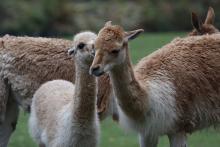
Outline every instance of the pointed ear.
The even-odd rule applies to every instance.
[[[112,25],[112,21],[107,21],[104,26],[107,27]]]
[[[214,10],[212,7],[209,7],[207,14],[206,21],[205,19],[205,24],[214,24],[215,15]]]
[[[129,40],[127,41],[135,39],[137,37],[143,32],[145,31],[143,29],[139,29],[137,30],[126,32],[125,33],[125,39]]]
[[[201,24],[202,26],[201,22],[198,17],[196,13],[192,12],[191,15],[191,19],[193,27],[199,32],[201,32]]]

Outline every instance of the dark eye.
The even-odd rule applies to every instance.
[[[115,49],[110,52],[113,54],[118,54],[120,50],[119,49]]]
[[[80,43],[80,45],[79,43],[77,47],[80,49],[83,49],[85,45],[84,43]]]

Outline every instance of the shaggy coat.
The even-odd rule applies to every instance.
[[[18,112],[19,111],[17,108],[19,104],[24,110],[29,111],[32,97],[34,93],[41,84],[47,81],[57,79],[63,79],[75,83],[75,72],[74,59],[67,55],[67,50],[72,46],[72,42],[68,40],[47,38],[19,37],[6,35],[0,39],[0,77],[1,75],[0,84],[1,89],[0,94],[0,137],[4,141],[1,141],[0,146],[5,147],[8,141],[11,134],[15,128],[17,122]],[[109,91],[104,91],[110,87],[109,80],[105,81],[107,74],[98,80],[101,81],[98,92],[98,105],[99,115],[102,120],[112,113],[111,102],[111,98],[107,98],[109,95]],[[5,145],[1,146],[1,143]]]
[[[42,38],[22,37],[16,37],[7,35],[0,39],[1,44],[0,55],[0,59],[1,77],[8,82],[4,82],[10,86],[10,90],[14,98],[25,110],[29,109],[30,104],[33,94],[40,84],[50,80],[57,79],[63,79],[74,82],[74,75],[75,71],[73,58],[67,56],[67,49],[71,47],[72,44],[71,41],[59,39]],[[72,72],[66,72],[70,70]]]
[[[188,37],[175,39],[170,43],[141,60],[133,70],[129,54],[127,39],[128,40],[135,38],[142,30],[138,30],[129,32],[124,32],[123,28],[107,23],[105,27],[101,29],[95,42],[96,54],[91,67],[91,72],[98,76],[109,71],[113,89],[119,105],[119,111],[120,123],[127,128],[132,128],[138,132],[140,136],[140,147],[153,147],[157,146],[159,136],[164,135],[168,135],[172,147],[181,147],[186,145],[186,134],[208,127],[216,125],[220,123],[220,34]]]
[[[113,120],[116,122],[120,121],[119,120],[118,111],[116,101],[113,93],[112,86],[111,84],[109,75],[106,74],[101,76],[98,79],[98,84],[97,105],[99,118],[100,120],[104,120],[107,117],[111,115]]]
[[[94,40],[96,36],[94,33],[88,32],[84,32],[76,35],[74,39],[75,57],[76,76],[75,85],[70,82],[62,80],[55,80],[47,82],[44,84],[35,92],[31,109],[31,113],[29,121],[29,126],[31,134],[36,141],[41,145],[45,145],[47,147],[94,147],[98,146],[99,127],[99,123],[97,115],[96,106],[96,78],[89,74],[89,66],[91,65],[93,57],[86,53],[93,50],[92,44],[89,43]],[[86,46],[82,49],[78,49],[77,46],[83,42]]]
[[[115,107],[116,105],[116,103],[114,99],[110,83],[109,82],[109,76],[102,76],[98,78],[103,78],[103,79],[99,81],[99,86],[97,87],[102,87],[102,89],[99,88],[98,101],[97,100],[98,110],[99,116],[101,120],[105,118],[110,114],[112,114],[113,118],[113,120],[118,121],[119,119],[117,107]],[[203,24],[201,24],[201,22],[198,16],[195,12],[192,12],[191,17],[192,24],[194,29],[189,33],[189,36],[194,36],[210,34],[219,33],[219,30],[215,27],[214,23],[215,17],[214,9],[211,7],[209,7],[206,18]],[[100,85],[110,85],[108,86],[102,86]],[[106,92],[104,92],[100,90],[104,90]],[[101,94],[104,94],[102,97]]]

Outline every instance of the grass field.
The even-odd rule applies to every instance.
[[[126,133],[116,124],[109,119],[102,122],[101,129],[101,143],[100,147],[138,147],[138,142],[137,135],[133,133],[129,132]],[[135,63],[141,58],[147,55],[153,51],[159,48],[163,45],[167,43],[171,40],[176,36],[184,36],[184,33],[160,33],[158,34],[147,34],[143,35],[130,43],[131,53],[133,62]],[[27,123],[28,115],[21,112],[18,123],[16,132],[14,133],[10,142],[9,147],[36,147],[37,145],[33,142],[28,133],[27,127]],[[189,136],[189,147],[220,147],[220,133],[211,129],[209,130],[205,130],[201,132],[194,133],[194,134]],[[159,147],[168,147],[168,141],[167,137],[162,137],[159,143]]]

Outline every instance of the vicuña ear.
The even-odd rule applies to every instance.
[[[207,14],[206,21],[205,19],[205,24],[214,24],[215,15],[214,10],[212,7],[209,7]]]
[[[191,15],[191,19],[193,27],[199,32],[201,32],[201,24],[202,26],[201,22],[198,17],[196,13],[192,12]]]
[[[132,40],[139,36],[139,34],[140,34],[145,31],[142,29],[137,29],[139,30],[129,31],[130,32],[125,32],[125,39],[130,40]]]
[[[112,25],[112,21],[107,21],[104,26],[107,27]]]

